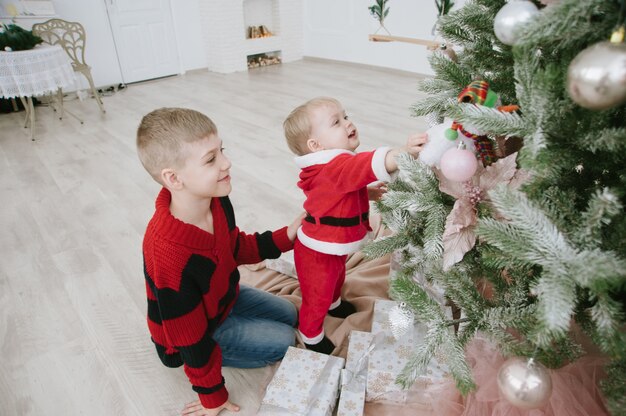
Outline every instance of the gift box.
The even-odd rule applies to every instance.
[[[265,267],[267,268],[297,279],[297,274],[295,266],[295,262],[294,258],[293,251],[288,251],[290,252],[282,253],[280,257],[276,259],[265,259]]]
[[[367,368],[374,335],[371,333],[352,330],[350,335],[345,369],[342,370],[340,399],[338,406],[337,416],[362,416],[364,407],[367,372]]]
[[[389,315],[393,309],[398,307],[398,302],[383,300],[376,300],[372,325],[372,333],[375,338],[370,354],[368,362],[366,393],[366,401],[372,402],[381,401],[400,403],[405,403],[407,399],[407,391],[395,383],[395,381],[413,355],[416,348],[422,341],[426,332],[426,326],[418,322],[407,325],[406,332],[399,336],[393,332]],[[426,388],[433,383],[443,381],[450,377],[448,368],[441,359],[434,357],[429,364],[424,375],[418,377],[415,384],[422,388]]]
[[[308,350],[289,347],[286,354],[268,386],[257,415],[330,416],[336,405],[339,390],[340,374],[345,362],[344,358],[331,356]]]

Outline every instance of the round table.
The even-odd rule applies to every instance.
[[[34,127],[35,115],[32,97],[55,92],[60,89],[74,84],[75,76],[70,60],[61,46],[42,44],[30,50],[8,52],[4,51],[0,52],[0,98],[12,98],[19,97],[24,104],[26,111],[25,127],[30,121],[31,135],[31,140],[34,140]]]

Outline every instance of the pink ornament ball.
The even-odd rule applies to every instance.
[[[443,155],[440,162],[441,171],[446,178],[452,181],[459,182],[464,182],[470,179],[476,172],[478,164],[475,154],[469,150],[465,149],[452,148],[446,151]]]

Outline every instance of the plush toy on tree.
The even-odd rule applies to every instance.
[[[40,37],[36,36],[30,31],[26,30],[15,24],[0,24],[0,50],[7,51],[13,51],[28,50],[33,48],[38,44],[44,42]]]
[[[469,157],[464,153],[470,151],[478,156],[485,167],[491,165],[496,159],[493,141],[483,132],[473,126],[467,124],[464,126],[455,121],[446,120],[441,124],[435,125],[428,130],[429,141],[425,146],[419,157],[421,161],[430,166],[442,167],[442,164],[447,165],[445,169],[454,168],[453,158],[460,156],[464,162],[469,162]],[[515,111],[518,106],[498,106],[499,99],[497,94],[489,88],[489,83],[480,79],[469,84],[458,96],[458,102],[483,106],[491,108],[496,108],[500,111]],[[464,163],[464,167],[457,172],[461,176],[453,174],[456,178],[471,175],[469,163]],[[444,158],[448,152],[450,153]]]

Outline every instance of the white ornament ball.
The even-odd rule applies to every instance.
[[[580,52],[569,65],[567,79],[567,90],[573,101],[585,108],[596,110],[607,109],[618,105],[626,101],[626,44],[622,43],[616,44],[607,41],[594,44]]]
[[[501,8],[496,15],[494,21],[494,31],[497,38],[503,43],[510,46],[514,45],[517,41],[519,36],[519,29],[524,25],[533,19],[534,15],[538,13],[538,8],[530,1],[523,0],[521,1],[511,1]]]
[[[9,46],[5,46],[4,50],[7,52],[11,52],[12,50],[13,49]]]
[[[460,182],[464,182],[470,179],[476,172],[478,165],[476,155],[472,152],[466,149],[453,148],[446,151],[443,155],[440,161],[441,171],[444,176],[451,181]]]
[[[523,409],[533,409],[540,408],[546,405],[550,398],[552,391],[552,384],[551,377],[548,370],[542,364],[530,359],[519,357],[513,357],[504,362],[497,375],[497,384],[502,395],[514,406]]]

